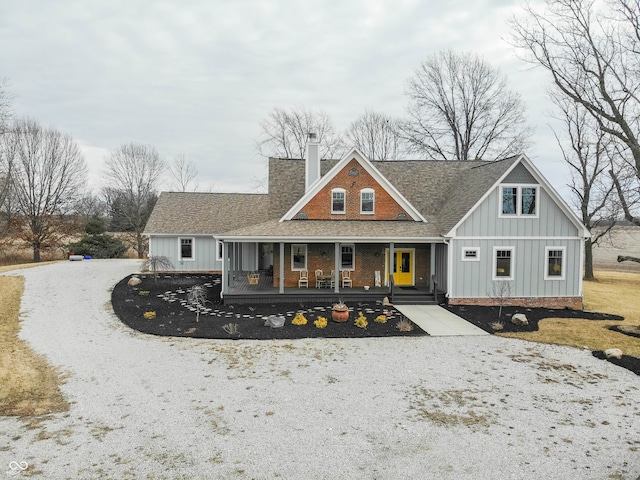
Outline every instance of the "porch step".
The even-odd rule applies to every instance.
[[[395,293],[392,297],[391,302],[396,305],[436,305],[439,303],[435,298],[434,294],[421,294],[423,295]]]

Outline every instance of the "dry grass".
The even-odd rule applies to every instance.
[[[60,391],[59,387],[62,380],[60,373],[49,365],[44,357],[35,353],[26,342],[18,338],[20,326],[19,317],[20,303],[24,287],[24,279],[20,277],[12,277],[0,276],[0,415],[13,415],[22,416],[41,415],[69,410],[69,406]]]
[[[51,264],[56,262],[59,260],[54,260],[50,261],[36,263],[32,262],[12,265],[8,265],[0,266],[0,273],[18,269],[37,267],[39,266]]]
[[[611,271],[598,271],[596,274],[597,280],[584,283],[585,310],[621,315],[626,319],[622,322],[608,321],[596,321],[573,319],[545,319],[539,322],[539,331],[522,333],[501,333],[502,336],[539,342],[584,347],[594,350],[602,350],[615,347],[621,349],[625,354],[640,357],[640,338],[633,337],[609,330],[608,326],[621,325],[635,326],[640,325],[640,274],[635,272]]]

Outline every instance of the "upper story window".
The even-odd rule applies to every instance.
[[[180,238],[180,260],[194,260],[194,238]]]
[[[332,190],[332,214],[345,214],[345,199],[346,193],[344,189],[340,188],[336,188]]]
[[[507,185],[501,187],[500,217],[538,217],[538,210],[539,186],[529,186]]]
[[[373,214],[375,206],[375,194],[374,189],[366,188],[361,190],[360,194],[361,200],[361,214]]]

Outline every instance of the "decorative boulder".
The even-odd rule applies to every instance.
[[[526,315],[518,313],[517,313],[512,316],[511,321],[512,324],[520,326],[529,324]]]
[[[139,278],[134,276],[130,278],[127,284],[129,285],[127,286],[136,286],[141,284],[142,282],[143,281]]]
[[[618,348],[611,348],[603,351],[605,358],[610,359],[612,358],[620,360],[622,358],[623,354],[622,350]]]
[[[388,297],[384,297],[383,302],[383,306],[391,306],[394,305],[390,302]]]
[[[281,328],[284,326],[285,320],[284,316],[280,315],[279,316],[275,315],[270,315],[265,322],[265,326],[269,326],[271,328]]]

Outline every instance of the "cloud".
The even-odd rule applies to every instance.
[[[506,19],[521,6],[519,1],[440,2],[417,0],[346,0],[342,2],[245,0],[230,2],[191,1],[187,2],[139,0],[135,2],[119,0],[105,2],[67,1],[62,8],[54,2],[26,0],[4,4],[0,26],[0,61],[14,88],[16,113],[40,120],[80,139],[88,155],[97,155],[130,141],[154,145],[167,160],[183,153],[198,164],[200,185],[214,183],[217,189],[247,189],[256,172],[266,174],[266,160],[256,154],[254,143],[259,134],[259,123],[273,107],[300,105],[323,109],[332,116],[337,127],[343,129],[368,107],[399,117],[405,111],[405,81],[428,55],[444,48],[478,51],[508,74],[514,89],[519,90],[529,105],[531,118],[544,131],[540,72],[525,72],[504,38],[508,35]],[[539,150],[550,156],[547,142]]]

